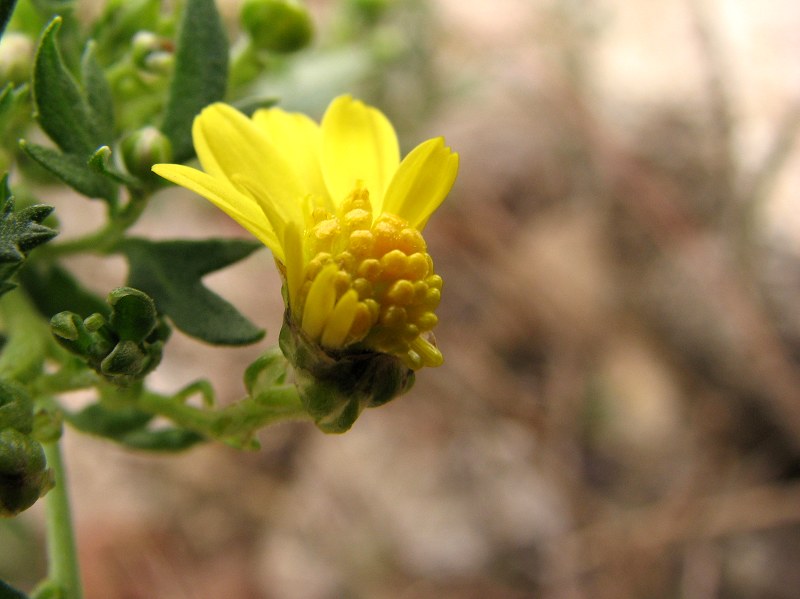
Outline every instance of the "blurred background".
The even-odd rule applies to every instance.
[[[319,116],[333,95],[349,91],[382,108],[397,125],[404,151],[437,134],[462,155],[456,187],[425,232],[445,288],[436,334],[446,365],[421,371],[411,393],[363,416],[345,436],[325,436],[308,423],[289,423],[262,431],[260,452],[241,453],[217,443],[165,458],[138,454],[68,431],[66,452],[88,599],[435,599],[707,599],[794,599],[800,594],[800,449],[800,153],[795,145],[800,120],[800,5],[788,0],[342,0],[309,1],[318,34],[311,49],[275,64],[262,86],[285,106]],[[266,341],[244,349],[207,348],[176,333],[152,384],[169,392],[196,378],[209,377],[224,403],[243,395],[242,369],[276,339],[281,320],[280,282],[266,250],[207,281],[270,333]],[[157,238],[245,235],[234,222],[184,190],[168,189],[158,196],[136,231]],[[42,505],[4,526],[0,554],[0,576],[26,589],[44,574]],[[88,282],[104,292],[123,281],[123,262],[81,260]],[[65,211],[65,237],[91,227],[91,213],[71,221]],[[239,2],[230,0],[221,6],[235,35]]]

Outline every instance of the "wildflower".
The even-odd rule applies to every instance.
[[[193,124],[194,145],[203,171],[181,165],[159,164],[152,167],[156,173],[209,199],[271,249],[283,279],[287,302],[286,326],[330,355],[366,350],[396,357],[410,370],[443,363],[431,331],[437,323],[436,312],[443,280],[436,274],[421,233],[429,218],[450,191],[458,171],[458,156],[439,138],[427,140],[412,150],[401,162],[395,129],[380,111],[346,95],[333,100],[319,124],[304,115],[273,108],[256,111],[251,119],[222,102],[204,108]]]

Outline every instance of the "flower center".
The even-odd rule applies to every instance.
[[[396,215],[384,213],[374,219],[368,191],[359,185],[345,200],[335,215],[319,207],[312,212],[303,243],[305,256],[310,257],[305,266],[296,306],[297,314],[302,314],[302,327],[308,336],[330,349],[339,349],[358,343],[372,350],[398,355],[411,369],[441,365],[442,356],[434,344],[431,332],[438,320],[434,312],[440,301],[442,280],[433,270],[433,263],[420,232]]]

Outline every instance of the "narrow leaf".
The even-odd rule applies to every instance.
[[[0,92],[0,118],[9,111],[13,103],[13,84],[9,82]]]
[[[32,89],[37,118],[42,128],[55,143],[65,152],[88,158],[98,146],[114,141],[104,137],[104,132],[98,127],[91,108],[78,84],[66,66],[56,44],[56,35],[62,23],[61,17],[55,17],[45,30],[38,48],[35,61]]]
[[[83,432],[109,438],[116,439],[135,430],[145,427],[154,416],[132,407],[123,407],[112,409],[100,404],[92,404],[76,413],[65,412],[65,418],[68,423]]]
[[[9,124],[13,120],[15,112],[27,98],[28,88],[26,83],[15,88],[12,83],[8,83],[0,92],[0,134],[1,136]],[[25,109],[27,112],[27,105]]]
[[[130,266],[128,285],[145,292],[155,300],[159,312],[168,315],[177,328],[189,335],[213,344],[228,345],[241,345],[255,342],[263,337],[264,331],[255,326],[226,301],[203,285],[201,278],[205,275],[241,260],[262,246],[257,242],[215,239],[195,241],[185,240],[153,242],[144,239],[133,238],[122,241],[118,249],[127,256]]]
[[[86,93],[86,100],[91,109],[90,115],[94,122],[93,127],[99,138],[107,143],[114,139],[114,113],[112,92],[104,73],[96,58],[96,44],[91,41],[87,44],[83,54],[81,64],[83,83]]]
[[[112,150],[107,146],[102,146],[88,159],[88,167],[93,171],[130,188],[138,188],[142,185],[140,181],[134,177],[118,171],[111,166],[110,161]]]
[[[181,162],[193,156],[191,128],[194,117],[207,105],[224,97],[227,79],[228,61],[228,44],[222,22],[213,0],[188,0],[186,6],[178,37],[175,59],[175,71],[166,108],[165,118],[161,129],[172,142],[175,162]]]
[[[100,198],[112,203],[116,202],[117,192],[115,182],[90,167],[86,160],[74,154],[67,154],[22,140],[19,145],[29,156],[68,185],[80,193],[91,198]]]
[[[127,447],[140,450],[162,452],[177,452],[185,450],[207,439],[200,434],[189,430],[173,428],[151,430],[147,429],[139,429],[114,439]]]

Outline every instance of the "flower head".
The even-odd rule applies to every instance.
[[[341,96],[332,101],[319,124],[304,115],[273,108],[256,111],[251,119],[226,104],[216,103],[203,110],[194,121],[193,138],[202,171],[182,165],[160,164],[153,167],[154,172],[209,199],[270,248],[284,279],[287,298],[287,322],[312,343],[333,352],[358,348],[396,356],[410,369],[441,365],[442,358],[431,335],[442,285],[421,233],[429,218],[450,191],[457,173],[458,158],[440,137],[424,141],[401,160],[397,136],[389,120],[378,110],[348,96]]]

